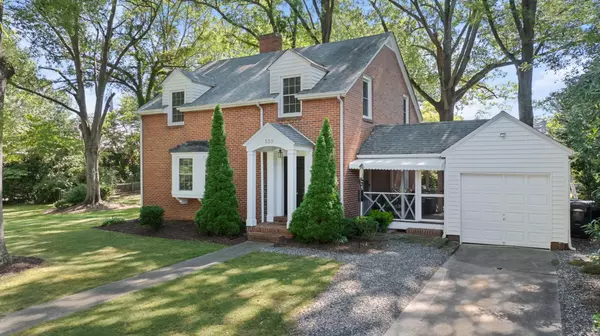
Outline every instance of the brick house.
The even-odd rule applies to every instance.
[[[570,157],[572,151],[504,112],[491,119],[424,123],[393,34],[378,35],[296,49],[282,50],[281,36],[274,34],[261,37],[259,55],[212,62],[193,72],[175,70],[162,83],[162,93],[140,108],[141,124],[142,204],[163,206],[166,219],[193,219],[204,193],[205,168],[213,109],[219,103],[223,109],[228,148],[241,213],[252,237],[289,235],[285,225],[268,224],[272,222],[288,222],[308,187],[314,145],[324,118],[329,118],[335,138],[339,188],[346,216],[364,215],[373,209],[390,210],[395,218],[389,228],[439,234],[462,242],[560,249],[570,247],[569,203]]]
[[[314,145],[324,118],[330,119],[336,143],[339,187],[346,216],[356,216],[359,210],[358,172],[347,167],[354,160],[360,144],[366,139],[374,125],[382,123],[389,124],[415,123],[421,120],[420,112],[393,34],[387,33],[378,35],[296,49],[282,50],[281,36],[274,34],[263,36],[260,41],[260,54],[212,62],[193,72],[174,70],[162,84],[162,93],[140,108],[142,135],[142,204],[163,206],[166,219],[193,219],[203,194],[204,164],[208,148],[205,142],[210,138],[211,118],[214,107],[220,103],[224,113],[227,142],[241,214],[249,226],[273,221],[273,217],[286,216],[296,208],[308,186]]]

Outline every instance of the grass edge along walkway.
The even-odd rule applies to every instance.
[[[258,250],[271,244],[251,242],[246,242],[168,266],[151,271],[129,278],[114,282],[92,289],[64,297],[54,301],[30,307],[7,315],[0,321],[0,335],[11,334],[30,328],[42,323],[60,318],[79,311],[85,310],[127,294],[131,293],[182,277],[231,259],[239,257]]]

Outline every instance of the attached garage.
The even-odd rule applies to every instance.
[[[561,249],[570,247],[569,202],[569,190],[570,176],[569,157],[572,151],[543,134],[522,123],[506,113],[501,113],[443,152],[446,161],[445,180],[446,203],[444,232],[447,236],[459,238],[462,243],[470,243]]]
[[[356,159],[350,163],[349,168],[359,170],[358,176],[363,186],[359,214],[366,215],[373,209],[393,212],[394,220],[389,227],[393,229],[412,230],[431,230],[464,243],[487,244],[552,249],[570,249],[569,196],[570,174],[569,158],[571,150],[506,113],[502,112],[490,120],[476,120],[400,125],[376,125],[369,137],[361,146]]]

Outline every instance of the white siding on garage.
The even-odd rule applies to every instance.
[[[445,234],[450,235],[461,235],[461,176],[465,174],[538,175],[548,176],[550,185],[549,190],[551,217],[550,241],[569,243],[569,153],[564,149],[534,134],[509,116],[503,116],[487,123],[480,129],[475,131],[474,135],[458,143],[444,154],[446,158],[445,183],[446,198],[445,203]],[[500,137],[501,132],[505,134],[504,138]]]
[[[269,67],[270,75],[270,92],[273,94],[280,93],[281,87],[281,79],[285,77],[297,76],[301,76],[301,86],[302,90],[308,90],[314,87],[323,77],[326,73],[322,70],[314,66],[312,66],[310,62],[292,51],[287,51],[275,62]]]

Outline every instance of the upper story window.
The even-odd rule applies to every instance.
[[[403,118],[404,124],[408,124],[409,122],[409,99],[407,96],[403,96]]]
[[[179,191],[189,191],[193,190],[193,158],[179,158]]]
[[[282,116],[296,116],[301,115],[302,110],[302,106],[301,101],[294,96],[301,91],[301,76],[295,77],[283,78],[282,87]]]
[[[363,104],[362,108],[363,118],[368,119],[372,119],[372,82],[371,78],[367,77],[363,77],[363,98],[362,100]]]
[[[180,92],[172,92],[172,98],[171,103],[172,107],[171,122],[174,123],[180,123],[180,124],[184,122],[184,116],[183,112],[178,109],[178,107],[184,104],[184,100],[185,96],[183,91],[178,91]]]

